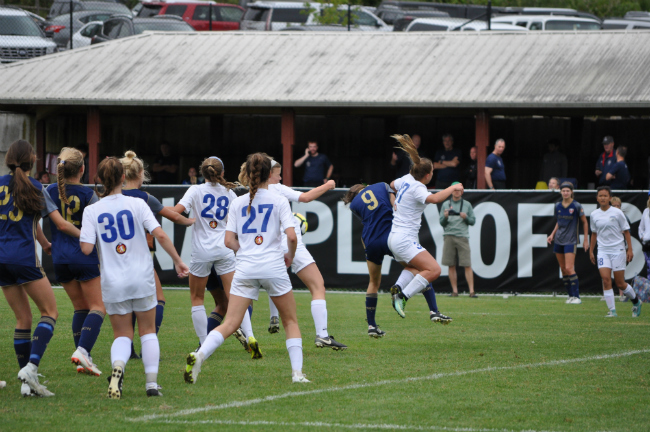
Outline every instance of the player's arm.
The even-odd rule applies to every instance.
[[[36,238],[43,250],[43,251],[49,255],[51,255],[51,244],[45,236],[40,225],[41,224],[37,224],[37,233]]]
[[[335,180],[329,180],[324,184],[301,194],[300,194],[299,198],[299,202],[308,203],[320,197],[327,191],[331,190],[335,188]]]
[[[456,184],[434,194],[429,194],[426,199],[425,203],[430,204],[438,204],[443,202],[456,190],[464,191],[464,188],[462,184]]]
[[[592,264],[596,264],[596,262],[594,254],[594,250],[596,243],[597,239],[597,235],[596,232],[592,232],[590,242],[589,249],[590,259],[592,263]]]
[[[58,230],[68,235],[76,238],[80,238],[80,230],[71,223],[65,220],[61,215],[57,209],[49,214],[50,219],[53,221]]]
[[[285,255],[285,264],[287,267],[290,266],[294,259],[297,246],[297,237],[295,231],[293,227],[285,229],[285,234],[287,235],[287,239],[288,251]]]
[[[195,218],[187,218],[181,214],[179,214],[183,212],[176,212],[174,208],[180,205],[178,205],[173,208],[171,207],[164,207],[158,214],[175,223],[181,225],[186,226],[190,226],[195,223]]]
[[[151,233],[158,241],[161,246],[169,255],[172,259],[174,263],[177,274],[179,278],[187,277],[189,273],[189,269],[186,264],[182,261],[175,248],[172,242],[167,235],[159,225]]]
[[[491,177],[491,174],[493,170],[493,168],[485,166],[485,180],[487,185],[489,189],[494,189]]]
[[[225,233],[225,238],[224,243],[226,247],[232,250],[233,250],[233,252],[237,253],[240,248],[240,246],[236,233],[232,231],[226,230]],[[295,236],[295,231],[294,234]]]
[[[588,241],[588,224],[586,216],[583,213],[580,218],[582,222],[584,235],[583,248],[585,252],[587,251],[589,246]]]
[[[550,244],[551,244],[554,239],[556,233],[558,229],[558,224],[556,221],[556,224],[552,232],[547,238],[547,243]],[[585,235],[585,240],[586,242],[587,238]]]
[[[392,192],[391,192],[388,194],[392,209],[395,205],[395,194]]]
[[[632,261],[634,256],[630,233],[629,230],[627,230],[623,232],[623,233],[627,246],[627,251],[626,255],[627,261],[628,263]]]

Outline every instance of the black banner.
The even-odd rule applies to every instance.
[[[470,246],[472,250],[472,264],[477,292],[562,292],[563,288],[557,260],[546,240],[555,225],[554,206],[561,198],[559,193],[548,191],[515,191],[499,192],[476,191],[464,193],[464,199],[473,205],[477,223],[470,230]],[[303,240],[316,261],[328,288],[339,288],[365,291],[368,283],[368,273],[361,238],[361,224],[340,200],[347,190],[337,189],[310,203],[292,203],[293,211],[306,215],[310,228]],[[615,193],[623,202],[623,210],[631,222],[631,230],[634,258],[627,266],[625,277],[630,279],[645,270],[645,263],[638,238],[638,225],[648,197],[647,192]],[[423,216],[420,242],[440,263],[442,256],[443,230],[439,223],[439,207],[429,204]],[[601,282],[596,266],[592,265],[586,252],[578,248],[575,267],[581,282],[581,292],[601,292]],[[163,219],[160,224],[173,241],[184,261],[189,265],[192,241],[191,230]],[[170,257],[158,245],[155,257],[155,265],[162,283],[172,285],[187,285],[176,277]],[[149,186],[146,190],[167,206],[174,206],[187,190],[187,186]],[[382,267],[382,289],[388,289],[398,276],[402,266],[386,257]],[[595,191],[575,191],[575,199],[583,205],[587,218],[596,207]],[[446,267],[442,266],[442,276],[433,284],[437,291],[451,291]],[[54,279],[51,257],[44,257],[43,264],[50,279]],[[467,290],[463,271],[458,271],[459,290]],[[305,287],[298,277],[291,274],[292,283],[297,287]],[[49,239],[49,223],[45,223],[45,232]]]

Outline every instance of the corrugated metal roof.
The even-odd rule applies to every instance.
[[[331,33],[291,32],[151,33],[0,67],[0,104],[117,105],[279,107],[442,107],[473,108],[512,107],[517,108],[650,107],[650,32],[526,32],[511,34],[480,32],[439,33]]]

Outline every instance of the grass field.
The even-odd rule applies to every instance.
[[[195,386],[183,383],[184,357],[198,345],[190,319],[189,294],[185,291],[166,291],[167,305],[160,335],[161,355],[159,382],[164,398],[146,398],[142,361],[128,363],[121,401],[108,400],[106,378],[78,375],[69,360],[74,348],[70,329],[72,308],[63,291],[55,290],[60,311],[56,331],[39,369],[56,397],[45,399],[20,397],[17,367],[12,346],[14,318],[6,302],[0,301],[1,354],[0,377],[9,383],[0,393],[0,431],[45,431],[180,430],[232,431],[369,430],[383,429],[467,431],[650,431],[650,304],[640,318],[631,318],[630,303],[617,303],[619,319],[605,319],[606,306],[596,298],[585,299],[582,305],[565,305],[564,298],[482,297],[478,299],[439,297],[440,310],[455,319],[449,326],[430,323],[424,298],[420,295],[407,303],[407,319],[402,319],[391,309],[389,295],[381,295],[376,319],[388,335],[379,341],[366,336],[364,295],[332,294],[328,296],[329,332],[351,348],[341,353],[315,348],[309,294],[296,293],[304,350],[304,370],[311,384],[291,384],[289,360],[284,343],[284,332],[268,335],[268,303],[264,293],[254,307],[253,326],[265,357],[254,362],[232,337],[206,362]],[[107,318],[92,355],[99,368],[109,373],[112,332]]]

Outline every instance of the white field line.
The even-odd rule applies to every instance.
[[[381,381],[370,383],[351,384],[346,386],[291,392],[242,401],[235,401],[217,405],[182,410],[175,413],[145,415],[140,417],[126,419],[130,421],[145,421],[170,418],[191,415],[204,412],[249,406],[281,399],[314,395],[324,393],[336,392],[389,385],[400,384],[429,380],[435,380],[448,377],[454,377],[487,372],[503,371],[552,366],[559,366],[574,363],[609,359],[641,354],[650,353],[650,348],[619,353],[544,362],[524,364],[512,366],[492,367],[447,373],[434,374],[425,376]]]

